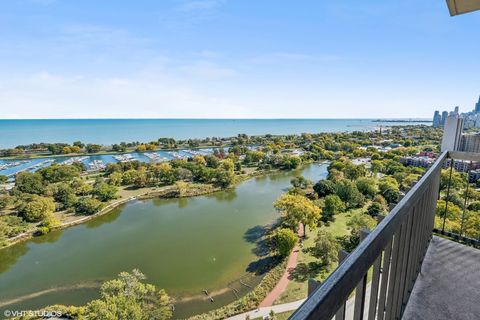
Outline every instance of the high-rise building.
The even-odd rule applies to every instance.
[[[434,112],[433,121],[433,127],[437,128],[438,127],[440,126],[441,122],[441,117],[439,112],[438,110]]]
[[[444,131],[441,147],[441,151],[456,151],[459,149],[460,145],[461,136],[463,128],[463,119],[456,115],[448,116],[445,122]]]
[[[461,151],[468,152],[480,153],[480,133],[476,133],[478,134],[466,134],[462,136],[459,150]]]
[[[479,99],[475,106],[475,113],[480,113],[480,96]]]
[[[457,114],[458,116],[459,112],[459,106],[455,106],[454,110],[454,114]]]
[[[441,117],[441,125],[444,126],[447,118],[448,117],[448,113],[447,111],[443,111]]]

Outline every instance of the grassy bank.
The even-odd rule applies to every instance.
[[[275,286],[282,276],[285,271],[287,261],[283,260],[271,268],[265,275],[259,284],[250,292],[236,301],[222,307],[203,314],[193,316],[188,319],[192,320],[199,320],[224,319],[231,316],[249,311],[258,307],[260,303]]]
[[[51,229],[53,230],[64,229],[73,226],[81,224],[103,215],[107,214],[116,208],[128,202],[136,200],[143,200],[157,198],[170,198],[193,197],[205,195],[221,191],[235,188],[240,184],[252,178],[274,173],[279,170],[256,170],[256,168],[245,168],[245,173],[236,176],[232,185],[227,188],[223,188],[209,184],[191,183],[187,183],[185,193],[179,194],[175,185],[171,185],[162,187],[147,187],[138,189],[129,187],[121,187],[118,192],[118,198],[109,202],[98,212],[92,215],[87,216],[61,211],[55,212],[54,216],[60,221],[60,225]],[[6,240],[6,243],[0,250],[31,238],[34,237],[37,231],[38,224],[32,224],[29,230]],[[88,179],[93,179],[96,174],[88,176]]]
[[[323,225],[316,230],[307,230],[307,237],[303,243],[303,247],[298,256],[298,263],[293,278],[289,283],[286,290],[281,295],[273,304],[281,304],[296,301],[307,297],[308,283],[308,278],[313,278],[320,282],[324,281],[333,270],[338,266],[337,262],[333,263],[329,269],[316,272],[312,266],[318,259],[312,256],[308,249],[314,247],[316,235],[319,229],[327,231],[336,237],[346,235],[350,233],[350,229],[346,225],[348,220],[352,214],[364,210],[362,209],[357,209],[335,215],[335,221],[328,226]]]

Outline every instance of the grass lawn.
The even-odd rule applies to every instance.
[[[304,241],[303,246],[303,250],[299,253],[297,269],[300,276],[295,276],[289,283],[286,290],[281,295],[273,304],[279,304],[291,302],[308,297],[307,296],[308,282],[308,278],[314,278],[319,281],[324,281],[333,270],[337,267],[337,263],[333,264],[330,270],[322,272],[318,274],[309,274],[307,267],[309,263],[315,262],[317,259],[309,254],[306,249],[313,247],[318,230],[307,230],[307,237]],[[353,213],[361,212],[365,209],[362,208],[335,215],[335,221],[328,226],[321,226],[319,229],[328,231],[336,237],[346,235],[350,233],[350,229],[346,225],[347,221]],[[304,269],[305,273],[302,273],[302,269]]]

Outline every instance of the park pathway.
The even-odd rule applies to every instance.
[[[297,265],[298,254],[301,249],[300,243],[297,244],[292,251],[288,259],[286,270],[277,284],[272,290],[259,305],[260,308],[272,306],[275,300],[280,296],[282,292],[284,292],[288,285],[291,279],[292,274]],[[302,224],[299,224],[298,233],[300,239],[303,235],[303,228]]]

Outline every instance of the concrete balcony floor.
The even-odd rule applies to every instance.
[[[422,271],[418,276],[402,319],[407,320],[480,320],[480,250],[448,240],[434,236],[427,251],[422,267]]]

